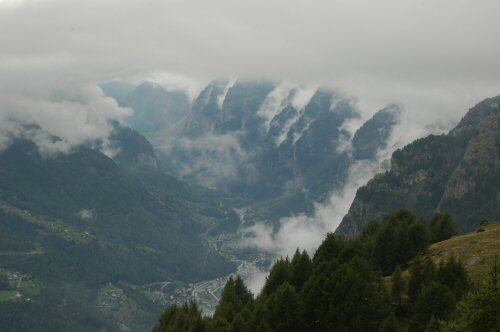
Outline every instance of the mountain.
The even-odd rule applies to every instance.
[[[233,82],[220,78],[208,84],[194,100],[188,115],[176,125],[174,130],[157,135],[153,142],[165,171],[181,176],[189,182],[220,189],[234,196],[241,197],[242,205],[253,205],[265,219],[277,220],[281,217],[297,213],[313,213],[314,203],[325,201],[333,191],[341,190],[346,183],[350,168],[358,160],[377,160],[377,151],[385,149],[393,127],[398,124],[401,110],[398,105],[390,105],[374,114],[373,118],[362,120],[353,99],[337,91],[324,87],[310,89],[273,82],[240,80]],[[348,124],[359,122],[360,128],[352,132]]]
[[[33,141],[18,140],[0,154],[0,276],[10,279],[12,284],[22,285],[18,295],[0,304],[0,317],[18,317],[41,330],[91,331],[96,330],[143,330],[149,328],[161,307],[146,285],[157,283],[192,282],[224,276],[235,270],[235,265],[207,247],[200,239],[201,234],[217,227],[240,222],[233,210],[221,203],[206,190],[196,189],[159,171],[160,166],[152,147],[144,137],[131,129],[117,127],[111,138],[111,144],[117,152],[113,159],[91,146],[78,146],[71,153],[43,156]],[[11,321],[1,321],[2,330],[24,330],[23,325],[9,325]]]
[[[500,292],[498,276],[500,265],[495,256],[499,254],[500,224],[493,223],[472,234],[450,238],[451,232],[430,246],[442,234],[440,225],[455,228],[450,216],[445,214],[438,215],[428,223],[404,209],[386,216],[383,220],[371,223],[369,228],[360,236],[349,239],[329,233],[311,258],[306,251],[296,251],[292,258],[282,258],[275,262],[267,276],[262,290],[254,296],[246,287],[244,281],[238,276],[228,279],[213,317],[203,317],[194,303],[170,306],[165,310],[153,332],[180,331],[317,331],[436,331],[443,327],[443,331],[498,331],[498,314],[500,310]]]
[[[119,82],[110,82],[100,85],[103,91],[106,95],[115,99],[120,106],[132,108],[134,112],[127,120],[131,126],[145,136],[151,141],[154,141],[159,132],[167,130],[177,123],[187,115],[191,107],[191,103],[187,95],[183,91],[167,90],[155,83],[149,82],[144,82],[137,86],[130,84]]]
[[[380,218],[391,211],[401,208],[407,208],[427,218],[438,212],[447,212],[454,215],[462,233],[474,229],[480,220],[497,218],[500,212],[498,196],[500,185],[500,130],[499,126],[500,116],[499,109],[500,95],[483,101],[470,109],[457,126],[447,134],[430,136],[420,139],[393,153],[390,170],[377,176],[359,189],[349,211],[335,233],[352,236],[360,233],[369,221]]]

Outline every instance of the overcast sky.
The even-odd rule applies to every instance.
[[[189,88],[192,95],[211,79],[220,76],[258,77],[308,84],[328,84],[358,98],[360,107],[373,110],[391,102],[402,103],[410,117],[423,123],[456,121],[472,106],[484,98],[500,94],[500,18],[500,0],[345,0],[311,1],[277,0],[136,0],[0,0],[0,120],[13,119],[39,122],[42,117],[54,117],[65,112],[61,125],[81,126],[76,142],[84,136],[106,133],[105,120],[117,115],[118,119],[126,114],[107,102],[103,120],[98,116],[102,101],[92,100],[104,97],[92,88],[97,83],[117,79],[142,79],[151,77]],[[66,121],[74,114],[84,115],[89,107],[93,115],[84,123]],[[47,101],[42,113],[38,106]],[[72,135],[55,130],[58,135]],[[9,130],[4,123],[0,129]]]

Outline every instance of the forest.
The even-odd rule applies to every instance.
[[[483,284],[472,284],[463,265],[453,257],[436,263],[425,256],[430,244],[450,238],[456,233],[456,227],[449,214],[436,214],[428,223],[404,209],[384,217],[381,221],[372,221],[358,238],[347,238],[329,233],[312,258],[306,252],[297,250],[291,259],[287,257],[279,259],[271,268],[261,292],[255,296],[248,290],[240,276],[231,277],[225,286],[218,306],[212,317],[203,316],[195,303],[169,306],[152,332],[189,331],[197,332],[234,331],[281,331],[285,332],[316,331],[499,331],[500,303],[500,263],[496,257],[490,263],[490,270],[487,282]]]

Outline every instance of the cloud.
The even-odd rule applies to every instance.
[[[122,122],[123,117],[130,114],[130,110],[118,107],[113,99],[105,97],[102,91],[97,86],[86,84],[67,86],[53,86],[53,89],[47,89],[42,85],[38,88],[32,85],[30,90],[22,89],[0,93],[2,104],[0,111],[0,149],[4,149],[17,138],[31,139],[37,144],[42,154],[49,155],[59,152],[68,152],[74,147],[90,141],[100,141],[99,144],[105,152],[111,152],[107,148],[109,135],[112,131],[114,121]]]
[[[281,219],[277,232],[274,232],[272,226],[261,223],[257,223],[244,231],[247,245],[272,253],[277,257],[292,256],[297,248],[303,250],[307,250],[310,254],[314,253],[317,247],[324,239],[327,233],[335,230],[348,210],[358,188],[363,185],[376,174],[384,169],[385,165],[376,161],[365,161],[357,161],[350,169],[347,183],[342,190],[333,193],[327,202],[315,205],[315,212],[313,216],[301,215]]]
[[[15,6],[0,6],[0,24],[2,52],[0,59],[0,78],[2,87],[16,81],[26,83],[18,89],[31,90],[30,80],[49,71],[52,77],[82,83],[96,83],[118,79],[155,77],[169,85],[188,90],[192,97],[203,83],[215,77],[254,77],[301,83],[308,85],[323,84],[344,90],[349,95],[357,96],[366,109],[379,109],[392,101],[403,104],[408,113],[423,123],[458,121],[465,109],[481,99],[500,93],[500,67],[496,64],[500,54],[500,44],[495,42],[500,23],[496,16],[500,9],[500,2],[493,0],[471,2],[466,0],[418,1],[402,0],[320,0],[309,2],[246,0],[235,2],[230,0],[144,1],[122,0],[97,1],[57,0],[17,0]],[[54,83],[50,77],[44,83],[48,87]],[[161,79],[162,73],[171,73]],[[15,2],[2,0],[3,4]]]
[[[99,83],[115,80],[138,80],[150,78],[173,88],[186,90],[191,97],[207,82],[215,77],[265,78],[277,81],[299,82],[307,86],[324,84],[356,97],[361,114],[368,114],[390,103],[400,103],[405,111],[390,141],[390,149],[399,146],[430,131],[446,130],[459,120],[466,110],[480,100],[500,94],[500,45],[498,41],[500,0],[471,1],[467,0],[323,0],[291,2],[287,0],[180,0],[164,1],[106,0],[0,0],[0,125],[0,147],[4,148],[16,137],[31,136],[45,152],[68,151],[74,146],[90,139],[105,140],[111,130],[110,121],[121,121],[129,111],[118,107],[112,100],[104,97],[97,87]],[[282,231],[268,238],[262,237],[260,245],[284,253],[292,250],[287,241],[296,241],[293,245],[313,249],[318,235],[334,229],[352,199],[354,188],[370,177],[377,165],[359,165],[356,171],[353,167],[348,187],[332,196],[329,203],[318,207],[314,219],[301,216],[282,220]],[[240,149],[232,137],[211,138],[221,149],[205,152],[188,141],[178,143],[199,151],[201,162],[206,153],[221,154],[222,173],[231,176],[235,169],[224,168],[226,159],[240,158]],[[40,130],[26,130],[26,124],[37,124]],[[298,106],[305,104],[306,95],[295,100]],[[272,113],[267,109],[261,113],[268,118]],[[202,163],[192,165],[196,169],[203,169]],[[53,141],[53,136],[61,137],[61,141]]]
[[[200,183],[211,187],[215,187],[221,183],[226,183],[238,179],[240,174],[240,167],[245,167],[245,161],[251,156],[241,146],[239,142],[239,134],[237,132],[220,135],[209,133],[198,139],[192,139],[184,137],[173,137],[163,141],[160,148],[164,155],[170,158],[169,162],[180,175],[188,178],[193,177]],[[247,169],[246,172],[247,176],[251,176],[251,170]]]
[[[138,85],[144,81],[154,82],[158,84],[168,91],[180,91],[185,92],[191,101],[195,99],[206,85],[206,82],[201,81],[181,75],[165,72],[160,71],[152,73],[150,76],[145,77],[140,76],[133,79]]]
[[[350,166],[347,180],[343,188],[332,193],[326,202],[315,204],[314,214],[310,216],[304,214],[283,218],[276,229],[265,223],[257,223],[243,230],[244,244],[267,252],[275,258],[282,257],[292,257],[296,249],[305,250],[312,256],[329,232],[334,232],[349,209],[358,189],[365,184],[377,174],[388,170],[390,166],[389,160],[393,151],[407,143],[410,136],[421,134],[424,130],[403,135],[410,128],[411,124],[400,122],[392,131],[388,139],[388,143],[386,147],[378,151],[375,160],[359,160]],[[267,272],[259,270],[250,275],[247,279],[254,289],[259,290],[263,286],[265,279],[263,275]],[[349,124],[346,128],[353,125]]]

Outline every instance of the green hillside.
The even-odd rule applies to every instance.
[[[17,141],[0,155],[0,331],[35,331],[34,326],[41,331],[128,331],[147,330],[168,300],[171,289],[157,284],[187,283],[216,278],[234,271],[236,266],[202,243],[200,235],[214,228],[224,228],[226,224],[239,223],[237,214],[204,191],[195,191],[186,184],[157,171],[154,154],[150,145],[143,137],[128,129],[115,135],[115,139],[128,142],[114,160],[95,149],[83,145],[70,153],[47,157],[42,155],[31,141]]]
[[[475,231],[461,236],[457,236],[447,240],[436,243],[430,246],[428,257],[432,258],[437,263],[443,260],[447,260],[451,257],[458,259],[465,267],[472,281],[476,283],[484,283],[488,277],[489,269],[489,263],[494,259],[495,255],[500,257],[500,222],[492,222],[487,225],[481,226]]]

